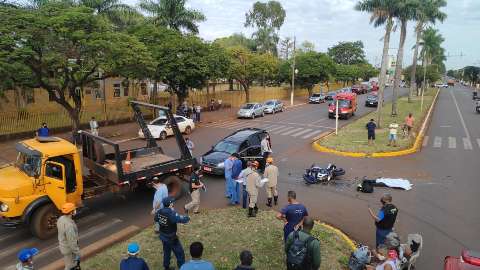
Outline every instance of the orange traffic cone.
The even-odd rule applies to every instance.
[[[131,155],[130,151],[128,151],[126,159],[124,162],[124,164],[123,168],[124,172],[128,172],[127,173],[131,171]]]

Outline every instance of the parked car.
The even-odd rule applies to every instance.
[[[325,102],[325,98],[326,98],[323,94],[319,93],[313,93],[309,98],[309,103],[323,103]]]
[[[337,93],[332,91],[333,92],[328,92],[325,96],[325,100],[329,101],[334,100],[335,97]]]
[[[257,103],[245,103],[240,109],[237,113],[237,117],[240,118],[251,118],[253,119],[258,116],[264,116],[264,109],[263,104]]]
[[[202,171],[208,174],[220,175],[224,174],[224,162],[231,154],[235,153],[239,154],[240,158],[244,164],[245,168],[247,160],[252,160],[263,161],[263,157],[261,154],[261,148],[260,144],[262,139],[268,134],[265,130],[256,128],[245,128],[237,131],[224,138],[213,146],[211,150],[207,152],[200,158],[200,162]]]
[[[367,88],[363,87],[361,86],[363,85],[354,85],[351,87],[351,91],[356,94],[358,95],[367,93]]]
[[[168,119],[164,116],[160,116],[149,123],[147,126],[150,132],[154,138],[163,140],[170,136],[174,135],[173,129],[172,129],[170,124],[168,124]],[[181,133],[190,134],[195,128],[195,124],[192,119],[182,116],[174,115],[176,121]],[[138,136],[141,138],[145,138],[145,137],[141,129],[138,132]]]
[[[435,86],[437,88],[448,88],[448,84],[442,83],[436,83]]]
[[[271,113],[273,114],[277,112],[283,112],[284,108],[284,105],[282,101],[275,99],[271,99],[273,100],[268,100],[263,104],[264,112],[265,113]]]
[[[373,89],[373,85],[369,82],[362,82],[360,85],[362,89],[363,89],[365,93],[371,92]]]
[[[337,93],[352,93],[352,88],[348,87],[344,87],[346,88],[343,88],[337,91]]]
[[[365,106],[368,107],[377,107],[378,105],[378,93],[376,92],[372,92],[371,94],[367,95],[367,98],[365,102]]]

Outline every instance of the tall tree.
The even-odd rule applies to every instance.
[[[480,76],[480,67],[472,66],[468,66],[463,69],[464,77],[470,82],[474,85],[478,82],[479,82]]]
[[[118,28],[123,29],[129,25],[139,20],[142,16],[132,7],[126,4],[121,3],[120,0],[80,0],[81,4],[90,8],[94,9],[96,14],[107,17],[114,25],[116,25]]]
[[[439,31],[429,26],[423,33],[420,43],[421,48],[421,53],[423,57],[423,66],[425,67],[433,64],[436,65],[437,69],[443,69],[444,65],[442,62],[446,60],[445,54],[445,50],[442,46],[444,39],[442,35],[437,32]]]
[[[213,43],[218,45],[226,49],[228,48],[240,46],[246,48],[251,51],[255,51],[256,47],[255,42],[253,39],[248,38],[242,33],[235,33],[230,36],[216,39]]]
[[[271,1],[264,3],[257,1],[254,4],[251,10],[245,14],[246,20],[245,27],[253,27],[258,29],[253,35],[257,41],[258,50],[262,52],[268,52],[277,55],[277,45],[279,40],[278,31],[283,24],[286,16],[286,13],[281,4],[277,1]]]
[[[199,32],[198,23],[205,21],[206,17],[199,11],[192,9],[186,7],[186,0],[141,0],[139,4],[140,9],[144,11],[152,17],[151,19],[155,25],[163,26],[178,31],[182,31],[182,30],[196,34]]]
[[[382,115],[380,112],[383,106],[383,98],[386,79],[386,74],[388,62],[388,53],[390,38],[394,23],[393,20],[395,13],[395,8],[394,1],[384,0],[360,0],[355,7],[356,10],[363,11],[371,13],[370,22],[374,24],[375,27],[377,27],[385,25],[385,33],[383,38],[384,44],[383,49],[379,83],[379,102],[377,110],[377,125],[381,128],[382,120]]]
[[[416,73],[417,63],[419,58],[418,55],[420,40],[426,24],[430,23],[435,24],[437,20],[443,22],[447,15],[439,9],[446,6],[446,0],[419,0],[419,6],[415,11],[414,18],[416,21],[415,31],[416,37],[416,43],[414,47],[413,59],[410,77],[412,78],[416,78]],[[417,90],[417,84],[416,80],[413,80],[410,85],[409,97],[408,98],[409,102],[411,102],[411,97],[413,94],[413,92]]]
[[[347,65],[364,63],[366,62],[365,57],[364,46],[362,41],[356,41],[354,42],[340,42],[336,45],[328,49],[328,55],[338,64],[342,64]]]
[[[286,38],[280,41],[280,46],[279,44],[280,50],[280,58],[283,58],[284,60],[288,60],[293,50],[293,41],[291,38],[287,37]]]
[[[307,40],[305,40],[305,42],[304,40],[300,46],[300,49],[298,50],[305,52],[310,52],[315,51],[315,44]]]
[[[116,76],[135,77],[138,70],[144,70],[150,68],[151,57],[144,45],[135,38],[123,33],[115,32],[110,24],[92,13],[91,9],[81,6],[73,7],[60,3],[49,3],[35,10],[25,9],[0,9],[0,15],[4,23],[0,27],[0,43],[2,55],[0,59],[0,66],[7,66],[10,73],[9,77],[18,85],[23,87],[40,88],[48,92],[51,99],[63,107],[68,113],[72,121],[72,128],[75,135],[80,125],[80,117],[83,101],[82,88],[100,79]],[[22,77],[10,72],[21,71]],[[98,75],[98,70],[102,70],[102,76]]]
[[[407,31],[407,25],[408,21],[414,19],[415,11],[418,7],[418,2],[415,0],[399,0],[395,2],[396,5],[395,10],[395,16],[399,22],[401,31],[400,32],[400,36],[399,45],[397,53],[394,79],[394,83],[392,95],[392,108],[391,115],[396,117],[397,113],[397,95],[400,87],[400,83],[403,67],[403,63],[404,47]]]

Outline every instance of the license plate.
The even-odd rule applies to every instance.
[[[210,172],[213,170],[209,167],[204,166],[203,169],[205,171]]]

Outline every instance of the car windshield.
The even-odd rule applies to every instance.
[[[15,166],[26,173],[27,175],[31,176],[40,175],[41,161],[41,157],[36,155],[32,155],[28,153],[23,152],[19,152],[17,156],[17,159],[15,163]]]
[[[320,97],[322,95],[320,94],[313,94],[312,97]]]
[[[276,103],[273,101],[269,101],[265,102],[265,105],[273,105]]]
[[[333,96],[337,94],[334,92],[330,92],[326,95]]]
[[[225,152],[231,154],[235,153],[238,151],[239,145],[234,143],[225,141],[221,141],[214,147],[214,151]]]
[[[244,105],[243,104],[242,109],[252,109],[254,106],[254,104],[249,103]]]
[[[374,95],[370,95],[366,97],[368,98],[366,99],[370,100],[374,100],[378,97]]]
[[[350,107],[350,100],[339,100],[339,107],[342,108],[346,108]]]

